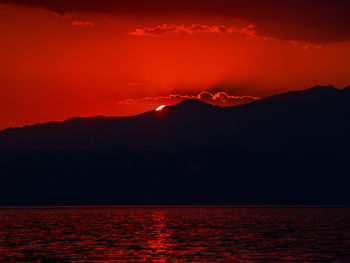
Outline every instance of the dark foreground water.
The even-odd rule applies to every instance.
[[[350,208],[344,208],[112,208],[42,208],[0,209],[0,262],[194,262],[281,262],[350,262]]]

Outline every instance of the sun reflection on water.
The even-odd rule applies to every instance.
[[[151,231],[149,237],[148,244],[150,249],[149,254],[145,255],[145,260],[152,260],[152,262],[168,262],[173,252],[171,249],[171,244],[169,241],[170,234],[167,225],[167,219],[164,211],[160,210],[153,210],[151,215],[153,224],[151,227]]]

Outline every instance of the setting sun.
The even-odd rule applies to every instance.
[[[349,164],[350,98],[350,0],[164,0],[0,0],[0,203],[0,262],[193,262],[256,262],[350,262],[350,168]]]
[[[156,111],[161,111],[165,106],[166,108],[166,105],[162,105],[158,107],[157,106]]]

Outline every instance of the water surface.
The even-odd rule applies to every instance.
[[[75,208],[0,208],[0,262],[198,262],[281,262],[350,262],[350,208],[194,208],[123,208],[113,207],[89,208],[77,207]]]

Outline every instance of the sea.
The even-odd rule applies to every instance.
[[[344,207],[152,207],[0,207],[0,262],[168,262],[350,262],[350,208]]]

